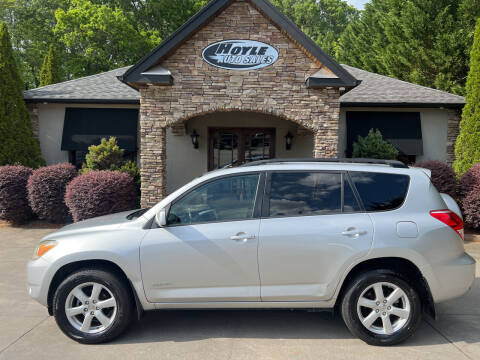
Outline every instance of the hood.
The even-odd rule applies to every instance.
[[[131,210],[129,211],[113,214],[94,218],[71,224],[66,226],[47,236],[43,240],[59,240],[64,237],[91,232],[106,231],[115,229],[126,223],[132,224],[137,220],[135,219],[130,220],[126,217],[138,210]]]

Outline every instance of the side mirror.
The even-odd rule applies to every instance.
[[[156,222],[159,227],[165,227],[167,224],[167,220],[166,209],[162,209],[156,214],[155,219]]]

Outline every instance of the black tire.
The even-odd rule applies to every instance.
[[[80,343],[87,344],[96,344],[111,341],[123,333],[128,327],[132,320],[134,309],[134,304],[130,290],[124,280],[115,274],[107,270],[99,269],[83,269],[68,276],[59,286],[54,294],[53,303],[53,314],[57,323],[60,328],[67,336]],[[67,316],[65,309],[67,299],[71,291],[80,285],[86,283],[97,283],[102,285],[107,288],[114,297],[116,301],[116,313],[113,317],[113,322],[104,330],[94,334],[81,331],[72,325]]]
[[[401,275],[389,270],[373,270],[361,274],[349,283],[341,302],[341,311],[342,317],[347,327],[353,335],[359,338],[370,345],[381,346],[389,346],[401,343],[411,336],[417,329],[421,322],[422,314],[422,307],[421,300],[416,290],[403,279]],[[410,313],[407,320],[404,325],[391,335],[376,333],[366,328],[362,323],[357,310],[357,304],[360,297],[365,290],[375,283],[389,283],[398,286],[406,295],[410,304]],[[382,318],[379,320],[383,323]]]

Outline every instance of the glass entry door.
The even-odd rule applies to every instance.
[[[275,154],[274,144],[275,144],[275,128],[209,128],[209,171],[221,168],[225,168],[239,166],[245,163],[260,160],[274,158]]]

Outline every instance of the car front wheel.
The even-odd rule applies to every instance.
[[[53,304],[54,316],[59,327],[66,335],[78,342],[88,344],[102,343],[112,340],[125,331],[131,321],[133,309],[133,302],[127,285],[119,277],[108,271],[97,269],[85,269],[72,274],[61,283],[54,295]]]
[[[385,270],[374,270],[363,274],[350,283],[342,301],[341,312],[346,325],[353,334],[369,344],[385,346],[397,344],[405,340],[413,334],[420,324],[422,311],[421,302],[416,290],[398,275],[393,272]]]

